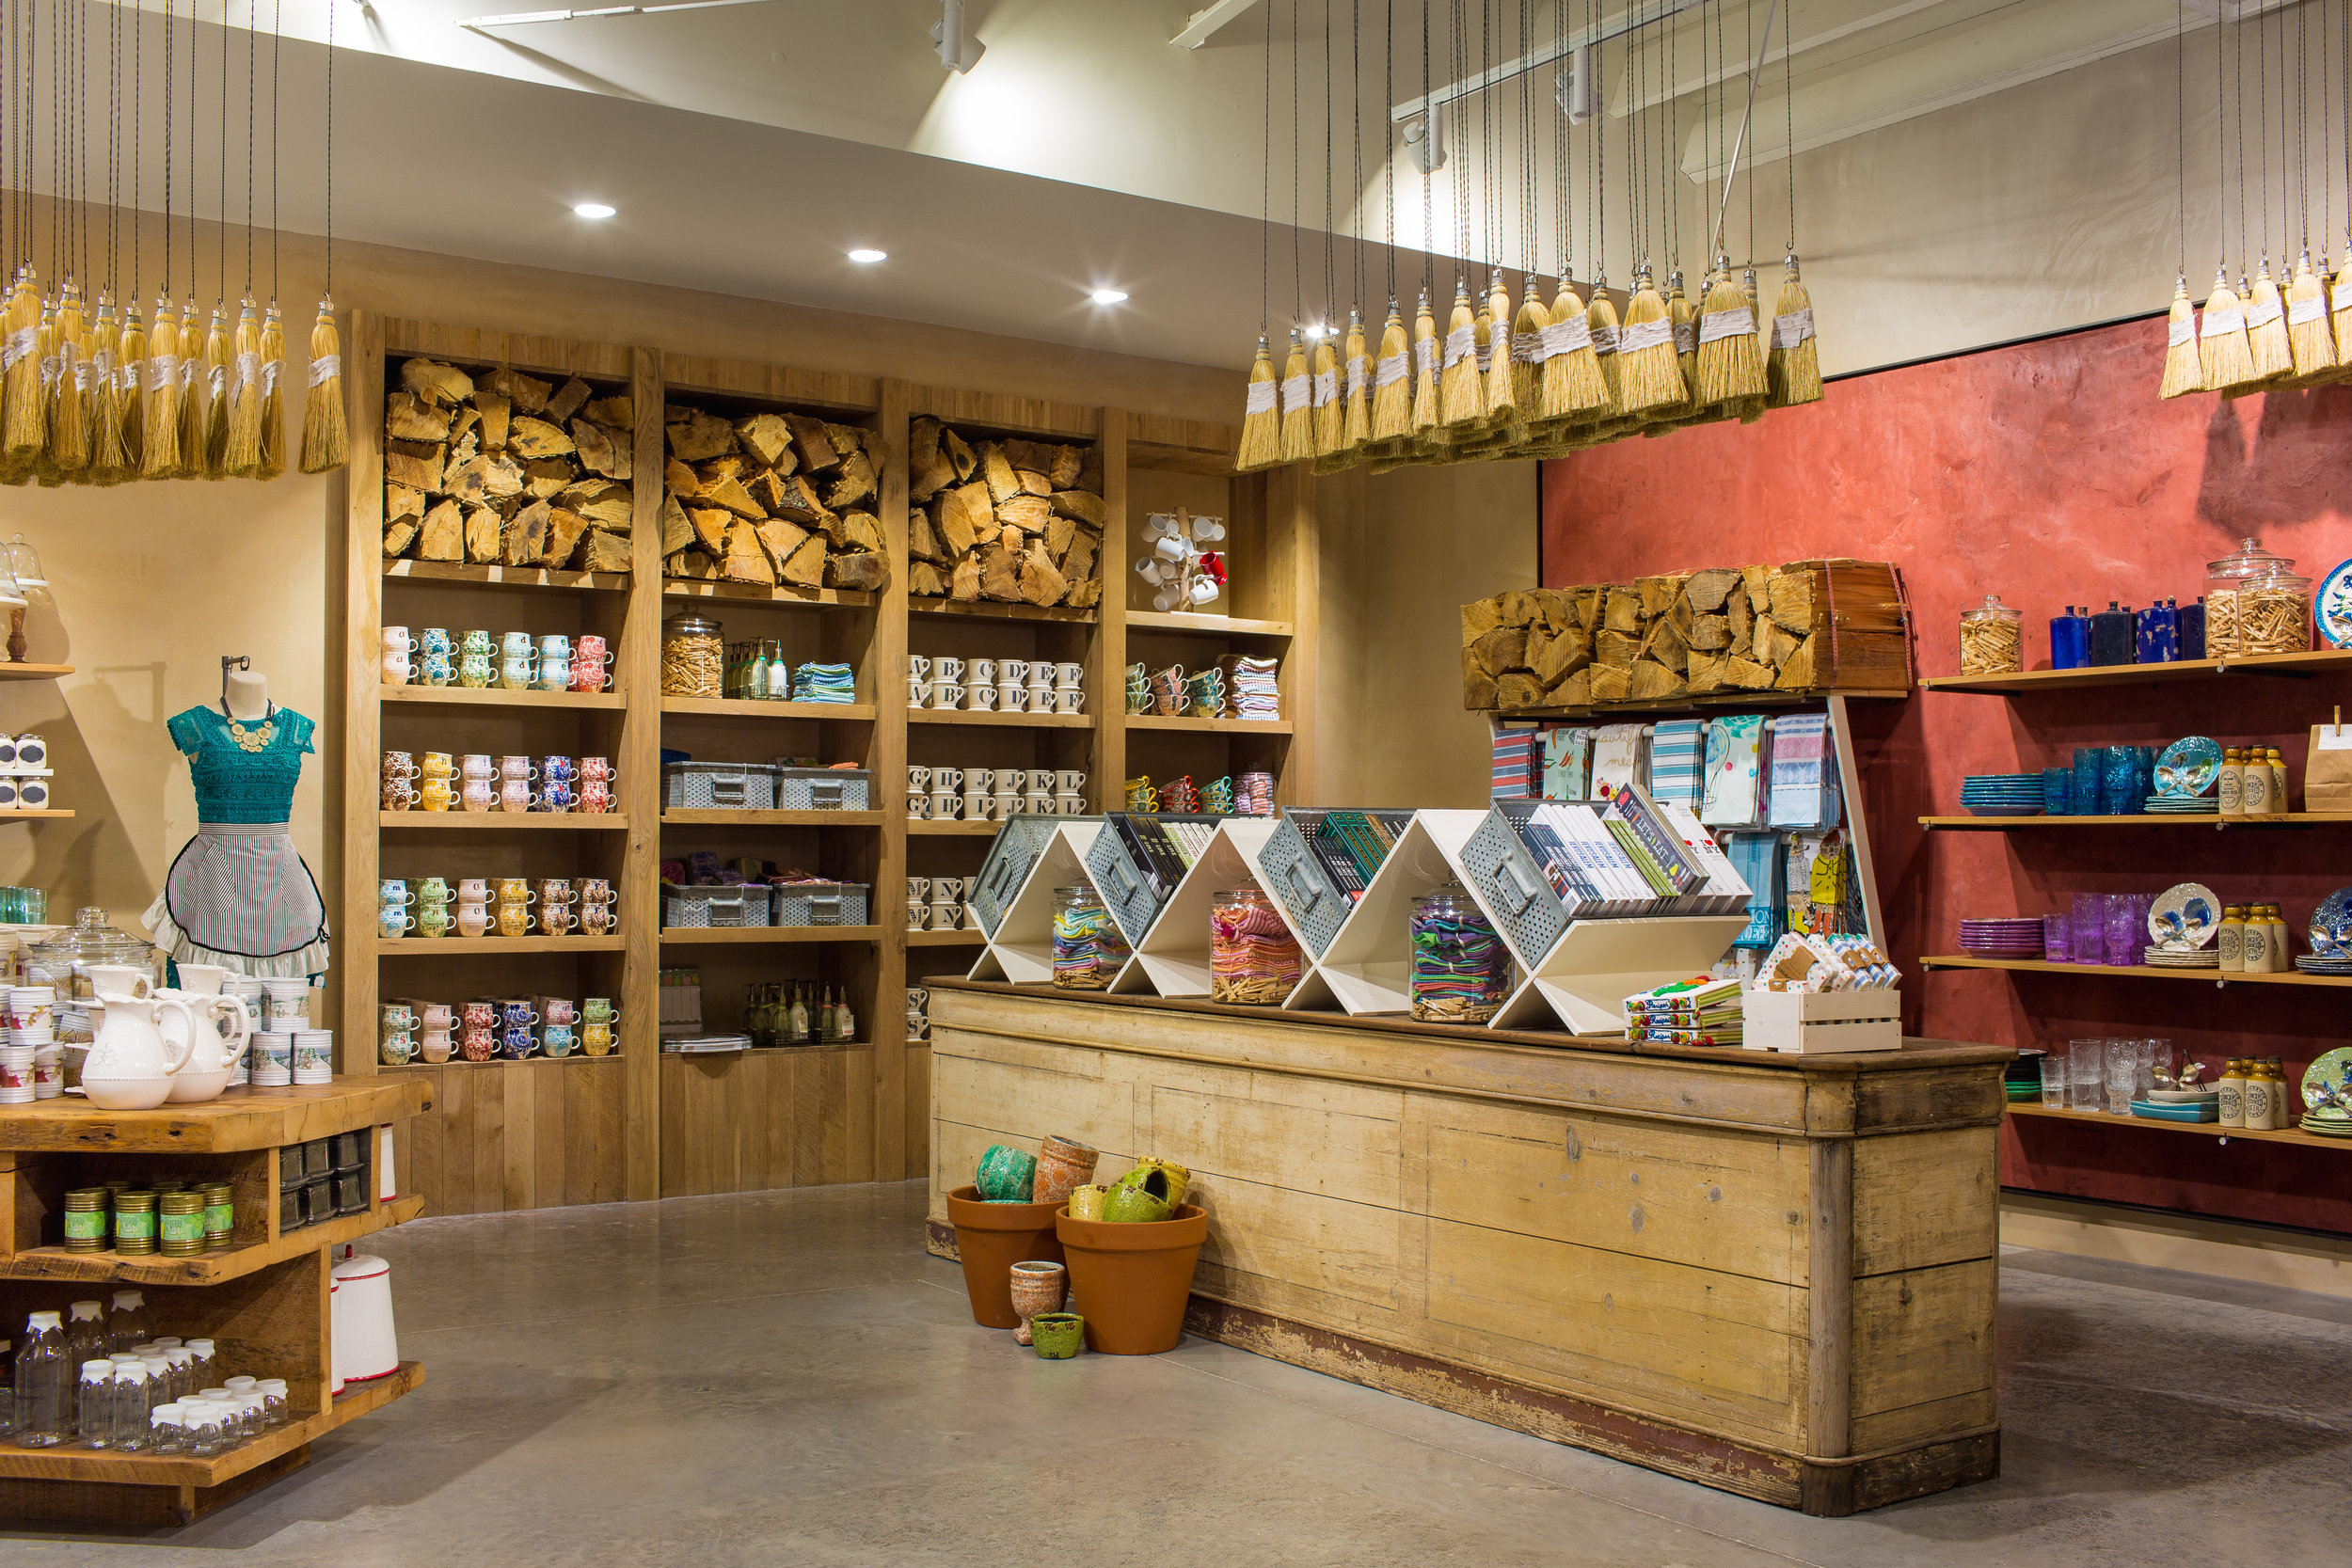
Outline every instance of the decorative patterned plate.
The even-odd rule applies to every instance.
[[[2319,630],[2330,646],[2338,648],[2352,646],[2352,559],[2331,569],[2322,580],[2314,604],[2314,616]]]
[[[2304,1075],[2300,1087],[2302,1101],[2311,1112],[2316,1114],[2344,1093],[2344,1086],[2352,1074],[2352,1047],[2338,1047],[2326,1052],[2314,1060]],[[2352,1105],[2345,1105],[2344,1109],[2352,1110]]]
[[[2189,735],[2170,744],[2158,755],[2153,775],[2160,795],[2190,797],[2201,796],[2214,786],[2223,756],[2222,749],[2209,737]]]
[[[2217,896],[2205,885],[2191,882],[2173,885],[2157,897],[2148,916],[2148,931],[2158,944],[2177,948],[2201,948],[2215,938],[2221,914]]]
[[[2314,956],[2328,958],[2345,957],[2352,948],[2352,887],[2335,889],[2314,910],[2311,919],[2308,934]]]

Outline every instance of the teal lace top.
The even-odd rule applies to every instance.
[[[290,819],[293,797],[303,767],[303,755],[312,752],[313,720],[276,705],[262,724],[244,726],[242,741],[218,708],[200,706],[179,713],[167,722],[172,741],[189,757],[200,823],[281,823]]]

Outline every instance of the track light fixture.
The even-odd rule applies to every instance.
[[[965,32],[962,0],[943,0],[943,19],[930,29],[930,34],[943,65],[959,73],[968,73],[985,54],[985,45]]]

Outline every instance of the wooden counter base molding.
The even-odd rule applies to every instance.
[[[1106,1167],[1150,1154],[1186,1164],[1209,1222],[1185,1325],[1205,1337],[1478,1418],[1812,1514],[1844,1515],[1994,1476],[1999,1466],[1993,1339],[1997,1291],[1995,1143],[2007,1048],[1911,1039],[1899,1052],[1848,1057],[1642,1048],[1563,1037],[1293,1014],[935,979],[930,1002],[934,1084],[930,1250],[952,1256],[944,1193],[966,1182],[982,1148],[1061,1134],[1101,1148]]]

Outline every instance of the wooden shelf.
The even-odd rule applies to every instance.
[[[2161,814],[2149,813],[2125,815],[2054,816],[1922,816],[1916,819],[1925,828],[1967,831],[1998,831],[2072,826],[2238,828],[2254,829],[2352,824],[2352,814],[2292,813],[2259,818],[2223,816],[2219,815]]]
[[[764,810],[708,808],[664,808],[660,819],[663,826],[801,826],[821,827],[847,826],[864,827],[878,826],[886,821],[886,814],[880,810]]]
[[[70,1152],[143,1156],[159,1152],[220,1153],[276,1148],[395,1120],[425,1110],[429,1098],[423,1085],[364,1076],[338,1076],[330,1084],[269,1089],[231,1088],[214,1101],[139,1111],[107,1111],[76,1096],[27,1104],[0,1105],[0,1149],[21,1152]]]
[[[956,946],[985,945],[990,939],[983,931],[960,929],[943,931],[932,929],[910,930],[905,933],[906,943],[910,946]]]
[[[0,822],[15,819],[72,819],[76,814],[71,809],[37,809],[20,808],[0,811]]]
[[[1130,632],[1161,633],[1216,638],[1243,637],[1291,639],[1295,633],[1291,622],[1172,612],[1128,610],[1124,622]]]
[[[384,578],[389,581],[410,581],[485,588],[516,588],[570,593],[592,592],[627,593],[633,580],[632,575],[485,564],[468,564],[397,559],[384,562]]]
[[[213,1487],[259,1467],[413,1391],[424,1379],[421,1363],[404,1360],[392,1374],[368,1383],[349,1386],[323,1410],[211,1458],[114,1453],[65,1446],[33,1449],[0,1444],[0,1478],[184,1487]]]
[[[396,938],[372,938],[379,958],[491,954],[618,952],[624,947],[623,938],[616,933],[595,937],[574,935],[507,937],[501,936],[422,938],[411,936]]]
[[[434,1063],[415,1060],[397,1066],[378,1064],[377,1072],[388,1075],[437,1072],[451,1069],[487,1069],[506,1067],[536,1067],[555,1069],[584,1062],[617,1063],[622,1059],[618,1049],[598,1055],[577,1049],[560,1058],[538,1055],[521,1058],[512,1058],[501,1055],[478,1062],[454,1053],[443,1062]]]
[[[878,925],[854,926],[765,927],[664,928],[660,934],[661,945],[735,945],[868,943],[879,941],[883,932]]]
[[[1293,724],[1287,720],[1265,721],[1186,716],[1124,715],[1124,721],[1129,729],[1286,736],[1293,734]]]
[[[630,821],[625,815],[582,813],[437,812],[414,810],[380,812],[379,826],[386,831],[513,831],[627,832]]]
[[[1092,624],[1100,618],[1098,610],[1091,608],[1082,610],[1060,606],[1043,607],[989,601],[967,601],[910,597],[907,602],[910,614],[1041,622]]]
[[[2237,674],[2264,674],[2299,678],[2330,671],[2352,671],[2352,650],[2330,650],[2268,655],[2245,655],[2209,659],[2024,672],[1996,675],[1923,677],[1918,684],[1923,690],[2013,695],[2040,691],[2173,682]]]
[[[1549,706],[1497,710],[1497,717],[1507,720],[1608,718],[1624,722],[1649,716],[1674,716],[1692,713],[1739,712],[1760,708],[1805,706],[1823,704],[1834,697],[1860,700],[1901,701],[1911,694],[1902,689],[1833,689],[1803,692],[1745,690],[1656,702],[1627,702],[1571,706]]]
[[[59,1245],[24,1249],[0,1260],[0,1278],[82,1282],[112,1281],[130,1286],[200,1286],[217,1284],[323,1247],[342,1244],[415,1218],[423,1207],[421,1195],[391,1199],[372,1210],[286,1233],[278,1240],[190,1258],[72,1252]]]
[[[1991,958],[1965,955],[1926,956],[1919,960],[1927,968],[2003,970],[2025,973],[2042,973],[2093,977],[2129,976],[2170,980],[2190,980],[2221,985],[2253,984],[2344,988],[2352,986],[2352,976],[2312,975],[2295,971],[2255,974],[2227,973],[2215,969],[2191,969],[2137,965],[2121,966],[2062,963],[2041,959]]]
[[[507,689],[384,685],[379,689],[383,703],[421,706],[473,707],[478,706],[534,708],[560,711],[614,711],[625,705],[618,693],[575,693]]]
[[[1001,823],[993,821],[976,822],[963,820],[943,821],[907,819],[906,833],[911,837],[993,837],[1002,827]]]
[[[871,704],[814,704],[768,701],[663,697],[660,707],[662,714],[773,720],[820,720],[871,721],[877,711]]]
[[[919,709],[910,708],[906,717],[911,725],[1019,727],[1088,729],[1095,722],[1092,715],[1082,713],[1077,714],[957,710]]]
[[[2328,1137],[2305,1132],[2297,1129],[2250,1129],[2223,1126],[2217,1122],[2186,1122],[2137,1117],[2118,1117],[2103,1113],[2053,1107],[2020,1101],[2008,1104],[2009,1115],[2201,1135],[2227,1141],[2239,1138],[2352,1150],[2352,1138]]]
[[[75,667],[69,664],[44,664],[11,662],[0,662],[0,680],[24,681],[53,679],[72,673]]]
[[[754,583],[673,578],[664,578],[662,593],[665,598],[739,603],[759,608],[870,608],[878,602],[878,595],[869,591],[805,588],[780,585],[772,588]]]

